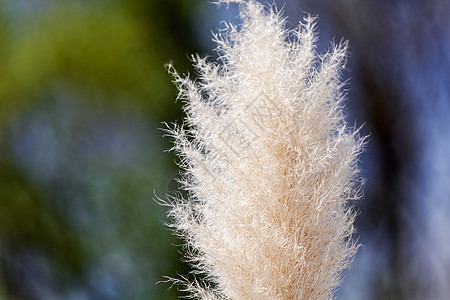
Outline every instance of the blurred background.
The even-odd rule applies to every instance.
[[[181,103],[175,101],[176,91],[163,65],[172,61],[181,73],[192,72],[188,56],[194,52],[214,56],[210,30],[217,31],[221,20],[239,23],[236,5],[219,7],[204,0],[0,0],[0,299],[176,299],[179,293],[167,283],[154,284],[168,276],[187,273],[189,269],[180,259],[180,243],[165,226],[165,209],[153,200],[178,189],[174,177],[178,173],[173,154],[164,151],[170,148],[170,141],[162,136],[162,122],[182,122]],[[337,295],[337,299],[450,299],[450,37],[450,2],[443,0],[288,0],[275,2],[288,16],[288,27],[294,28],[305,12],[320,16],[318,52],[324,53],[332,40],[350,40],[349,59],[344,75],[349,81],[348,119],[351,124],[364,125],[362,134],[371,134],[370,142],[361,158],[362,173],[367,179],[364,200],[358,203],[357,236],[362,245]]]

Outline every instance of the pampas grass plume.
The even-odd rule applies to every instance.
[[[194,81],[177,74],[171,65],[167,67],[175,79],[186,114],[185,125],[168,129],[175,141],[174,148],[178,153],[182,170],[181,182],[187,194],[186,199],[180,196],[169,201],[172,226],[186,241],[187,258],[195,268],[190,280],[185,277],[175,280],[183,285],[191,298],[214,299],[330,299],[341,282],[344,269],[348,267],[358,245],[352,241],[354,214],[350,201],[360,197],[360,183],[358,179],[357,158],[365,141],[344,120],[343,104],[344,94],[340,73],[346,60],[346,42],[335,45],[325,55],[317,55],[315,48],[315,19],[308,16],[295,30],[287,30],[283,19],[275,9],[267,8],[253,0],[224,2],[239,2],[242,24],[237,27],[229,23],[214,38],[219,56],[217,63],[196,56],[192,57],[200,80]]]

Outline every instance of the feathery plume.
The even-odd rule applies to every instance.
[[[239,2],[242,21],[240,26],[226,24],[225,29],[214,36],[219,56],[217,63],[197,56],[193,57],[200,81],[193,81],[178,75],[172,66],[167,67],[180,91],[178,97],[185,101],[186,126],[173,128],[168,130],[174,138],[174,148],[181,159],[180,164],[183,171],[180,181],[187,192],[187,200],[180,197],[171,199],[169,216],[174,220],[173,227],[187,242],[187,258],[193,265],[201,280],[178,279],[193,298],[212,299],[329,299],[342,280],[343,271],[347,268],[358,246],[352,240],[354,213],[349,201],[360,198],[361,185],[358,179],[357,158],[365,141],[344,120],[343,103],[344,95],[340,72],[345,62],[346,43],[333,45],[332,50],[321,56],[315,52],[315,19],[309,16],[294,30],[286,30],[284,19],[272,8],[266,9],[254,0],[242,1],[221,0],[220,2]]]

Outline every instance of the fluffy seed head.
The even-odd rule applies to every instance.
[[[363,140],[345,121],[342,104],[344,96],[340,73],[345,62],[346,43],[335,45],[325,55],[317,55],[315,48],[315,19],[307,16],[295,30],[286,30],[284,21],[275,9],[266,9],[255,1],[240,1],[242,25],[226,24],[224,29],[214,36],[219,56],[217,63],[197,56],[192,57],[200,80],[194,81],[180,76],[169,66],[179,90],[179,97],[185,101],[186,125],[168,130],[174,138],[174,148],[181,159],[180,164],[183,171],[180,181],[187,192],[187,198],[172,198],[170,214],[174,221],[173,227],[187,242],[187,257],[202,280],[179,279],[193,298],[212,299],[329,299],[342,280],[342,276],[356,250],[356,245],[350,238],[353,232],[354,213],[349,201],[359,198],[360,185],[357,176],[357,157],[361,151]]]

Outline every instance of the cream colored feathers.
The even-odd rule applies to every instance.
[[[334,46],[330,52],[320,56],[315,51],[315,19],[308,17],[294,30],[286,30],[284,21],[274,9],[267,9],[255,1],[223,1],[239,2],[242,24],[236,27],[228,23],[220,34],[215,36],[219,57],[218,62],[210,62],[206,59],[194,57],[194,62],[200,78],[197,82],[180,76],[169,66],[180,92],[178,97],[185,101],[186,123],[184,127],[170,129],[183,173],[181,181],[189,197],[172,199],[170,215],[174,222],[172,226],[187,242],[186,254],[201,279],[180,279],[193,298],[212,299],[329,299],[342,280],[343,271],[347,268],[356,250],[355,243],[351,241],[354,217],[350,201],[359,198],[360,186],[357,175],[357,157],[364,141],[345,123],[342,105],[343,95],[340,72],[345,62],[346,43]]]

